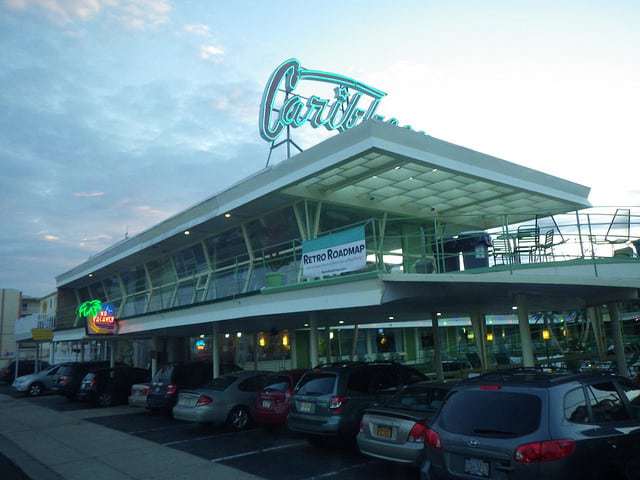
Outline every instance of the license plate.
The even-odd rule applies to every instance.
[[[262,408],[266,409],[270,409],[272,405],[272,402],[269,400],[262,400],[261,404]]]
[[[298,408],[298,410],[302,413],[313,413],[315,410],[315,406],[313,403],[305,402],[300,402]]]
[[[196,399],[186,398],[182,398],[178,400],[178,405],[184,407],[191,407],[195,406],[197,400]]]
[[[376,436],[389,439],[392,437],[392,428],[388,426],[378,426],[376,430]]]
[[[489,471],[489,463],[478,459],[473,458],[465,459],[465,465],[464,469],[465,473],[476,476],[481,477],[488,477],[490,472]]]

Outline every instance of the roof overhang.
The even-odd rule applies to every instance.
[[[331,138],[289,159],[262,170],[206,200],[166,220],[91,257],[85,262],[56,278],[59,287],[67,285],[99,270],[117,270],[123,262],[142,262],[185,246],[184,230],[190,230],[189,242],[194,242],[290,202],[292,198],[309,199],[358,207],[400,215],[427,219],[436,214],[442,222],[483,229],[498,225],[507,217],[510,224],[541,216],[560,213],[590,206],[588,200],[589,188],[416,132],[375,121],[370,122]],[[226,212],[233,212],[230,219],[223,217]]]

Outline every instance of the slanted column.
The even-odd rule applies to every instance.
[[[212,375],[214,379],[220,377],[220,354],[219,347],[218,328],[216,323],[213,323],[211,335],[212,367],[213,372]]]
[[[431,312],[433,342],[434,346],[433,362],[437,380],[441,381],[444,379],[441,352],[440,337],[439,332],[438,317],[436,312]]]
[[[596,309],[598,309],[601,307],[595,307],[591,306],[586,308],[586,315],[588,320],[591,325],[593,331],[598,357],[600,361],[606,361],[606,346],[603,340],[602,327],[598,313]]]
[[[488,359],[486,341],[486,330],[485,315],[479,312],[472,312],[471,317],[471,321],[474,332],[476,346],[478,351],[478,355],[481,363],[481,367],[482,371],[488,371]]]
[[[523,362],[522,366],[531,368],[535,366],[535,360],[534,356],[533,345],[529,323],[529,315],[527,298],[523,295],[517,295],[516,300],[517,312],[519,327],[522,349]]]
[[[612,302],[607,305],[611,322],[616,361],[617,369],[619,375],[627,377],[629,375],[624,350],[624,345],[622,328],[620,316],[620,308],[619,303]]]
[[[310,315],[309,320],[310,336],[309,334],[310,347],[309,345],[310,364],[311,368],[315,368],[318,364],[318,349],[317,326],[317,313],[313,311]]]

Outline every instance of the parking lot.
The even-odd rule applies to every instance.
[[[32,402],[56,412],[83,410],[84,420],[134,436],[214,462],[222,464],[267,479],[306,479],[325,478],[356,479],[418,478],[417,471],[408,467],[365,457],[354,449],[334,448],[321,449],[310,445],[302,438],[285,430],[279,431],[268,431],[258,427],[251,427],[245,431],[235,432],[222,428],[203,426],[178,421],[164,415],[153,415],[141,409],[120,406],[106,409],[99,409],[80,402],[71,402],[62,396],[51,395],[37,398],[22,398],[21,401]],[[6,387],[1,387],[0,393],[10,393]],[[95,416],[91,415],[90,410],[95,410]]]

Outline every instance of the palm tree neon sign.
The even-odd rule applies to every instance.
[[[80,304],[77,310],[78,316],[86,319],[86,330],[88,335],[107,335],[114,334],[116,329],[117,324],[113,308],[110,304],[101,302],[100,300],[89,300]]]

